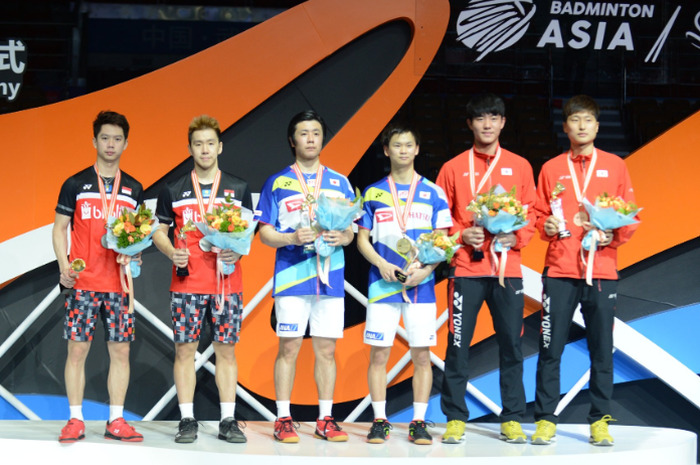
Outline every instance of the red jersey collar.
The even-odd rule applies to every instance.
[[[593,154],[593,150],[591,150],[591,152],[587,154],[582,154],[574,155],[572,151],[570,156],[572,160],[573,161],[590,161],[590,158],[591,160]]]
[[[485,159],[493,159],[496,155],[501,144],[497,144],[496,150],[494,154],[488,154],[478,151],[474,145],[473,147],[473,151],[474,155],[480,158]]]

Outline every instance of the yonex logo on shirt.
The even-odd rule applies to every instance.
[[[384,340],[384,333],[379,332],[365,331],[365,338],[369,340],[375,340],[380,341]]]
[[[93,184],[84,184],[83,186],[83,190],[87,190],[91,189],[92,185]]]
[[[183,198],[188,197],[190,197],[191,193],[191,191],[184,191],[182,194],[182,196]]]
[[[278,331],[283,332],[294,332],[298,331],[298,324],[291,324],[279,323],[278,326]]]

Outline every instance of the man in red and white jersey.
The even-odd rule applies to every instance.
[[[554,414],[560,399],[560,365],[574,313],[579,304],[586,324],[586,337],[591,363],[589,387],[591,406],[588,417],[591,432],[589,440],[595,446],[612,446],[614,442],[608,430],[608,423],[611,419],[611,400],[613,389],[613,327],[617,296],[617,248],[628,241],[638,226],[634,224],[612,230],[599,231],[590,223],[584,204],[584,199],[593,204],[597,196],[606,193],[614,198],[619,196],[627,202],[634,202],[634,192],[624,160],[616,155],[599,150],[594,145],[599,126],[599,106],[591,97],[580,95],[571,98],[565,105],[563,111],[564,120],[563,128],[570,141],[570,150],[545,163],[539,177],[536,208],[538,218],[536,225],[542,239],[548,243],[543,274],[542,319],[536,380],[535,417],[537,428],[531,439],[532,444],[546,445],[555,440],[558,415]],[[596,250],[590,255],[582,250],[582,241],[591,229],[600,239]]]
[[[235,206],[252,209],[251,193],[245,180],[219,170],[217,157],[223,150],[219,122],[205,114],[193,119],[188,130],[188,150],[194,161],[194,170],[169,184],[159,194],[156,213],[161,223],[153,238],[156,245],[173,263],[170,291],[175,347],[174,377],[177,390],[181,419],[175,439],[176,443],[192,443],[197,439],[198,425],[194,415],[193,402],[196,380],[194,361],[207,311],[216,359],[216,383],[219,391],[221,414],[218,438],[233,443],[246,443],[246,438],[235,418],[235,407],[237,376],[235,345],[239,340],[243,306],[242,293],[242,266],[236,261],[241,257],[227,248],[216,253],[207,243],[199,243],[203,236],[199,229],[186,227],[193,223],[204,222],[207,214],[230,199]],[[217,277],[217,260],[227,265],[236,265],[232,273]],[[175,227],[176,247],[168,237],[168,231],[171,226]]]
[[[134,314],[128,313],[129,297],[122,290],[116,252],[102,246],[108,219],[123,209],[135,210],[143,201],[143,191],[140,183],[119,169],[120,158],[128,143],[129,124],[123,115],[110,111],[102,111],[93,122],[93,144],[97,152],[96,163],[67,179],[60,190],[52,236],[54,250],[60,270],[60,284],[68,290],[65,306],[66,312],[63,337],[68,340],[68,353],[65,370],[65,382],[71,417],[59,436],[59,442],[69,443],[84,439],[85,433],[82,410],[85,381],[85,363],[90,347],[98,316],[102,315],[110,360],[108,387],[110,402],[110,412],[105,434],[105,438],[138,443],[144,438],[123,419],[123,407],[129,380],[129,343],[134,340]],[[71,230],[70,258],[68,258],[68,226]]]

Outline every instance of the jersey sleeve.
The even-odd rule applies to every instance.
[[[440,186],[434,185],[436,195],[434,200],[433,211],[432,225],[434,229],[448,229],[452,227],[453,223],[447,198],[444,192]]]
[[[174,221],[174,214],[172,206],[172,199],[170,190],[168,185],[161,190],[158,196],[156,210],[156,215],[160,222],[161,223],[166,224],[172,226]]]
[[[246,182],[244,192],[241,200],[242,204],[243,207],[249,209],[249,210],[253,210],[252,200],[252,196],[248,185]]]
[[[364,229],[372,230],[374,217],[373,210],[369,201],[371,187],[365,190],[363,197],[363,210],[365,213],[357,222],[358,226]]]
[[[269,224],[276,227],[279,214],[277,202],[275,200],[273,192],[273,188],[276,178],[272,177],[267,180],[262,188],[257,208],[260,213],[259,219],[261,223]]]
[[[549,185],[547,165],[545,163],[540,173],[537,185],[537,192],[534,211],[536,219],[536,229],[539,231],[540,237],[543,241],[551,242],[557,238],[556,234],[552,236],[547,235],[544,229],[544,224],[548,217],[552,215],[550,200],[550,194],[547,194],[552,191]]]
[[[76,184],[72,177],[70,178],[63,183],[60,191],[56,208],[55,209],[56,213],[71,217],[73,217],[76,207],[76,203],[77,193]]]
[[[448,164],[445,164],[441,169],[436,180],[437,186],[443,190],[451,215],[452,221],[452,225],[448,233],[451,235],[459,233],[457,241],[458,244],[462,244],[462,240],[461,231],[470,226],[459,223],[459,215],[453,213],[452,209],[455,202],[455,195],[454,175],[452,167]]]
[[[524,160],[520,173],[521,179],[521,190],[520,199],[523,206],[527,205],[528,209],[528,224],[514,232],[516,239],[516,244],[513,249],[519,250],[526,246],[534,235],[536,228],[537,215],[535,214],[534,209],[537,198],[534,181],[534,176],[530,163]]]

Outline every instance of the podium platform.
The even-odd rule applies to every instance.
[[[247,444],[230,444],[217,439],[218,421],[201,422],[198,440],[192,444],[174,444],[177,421],[130,422],[146,439],[140,443],[124,443],[104,439],[104,422],[86,421],[86,439],[72,444],[61,444],[56,440],[65,421],[0,421],[0,448],[5,458],[34,462],[50,460],[52,464],[73,464],[87,460],[133,465],[160,463],[173,464],[213,463],[235,463],[239,460],[257,465],[318,465],[359,463],[390,465],[423,459],[436,460],[442,463],[465,463],[465,457],[470,465],[493,464],[613,464],[664,463],[678,465],[696,465],[697,438],[694,433],[674,429],[610,425],[610,430],[615,439],[613,447],[595,447],[588,443],[588,425],[559,425],[556,443],[547,446],[519,445],[508,444],[498,439],[499,424],[468,423],[465,443],[456,445],[441,444],[440,437],[446,426],[440,423],[430,430],[436,440],[431,446],[421,446],[408,443],[408,424],[395,424],[389,441],[378,445],[365,442],[369,423],[341,423],[342,428],[350,435],[350,441],[343,443],[330,443],[313,437],[314,423],[302,423],[299,432],[301,438],[299,444],[280,444],[272,438],[272,424],[268,422],[249,422],[245,430],[248,440]],[[529,437],[534,431],[534,424],[524,424],[523,428]]]

